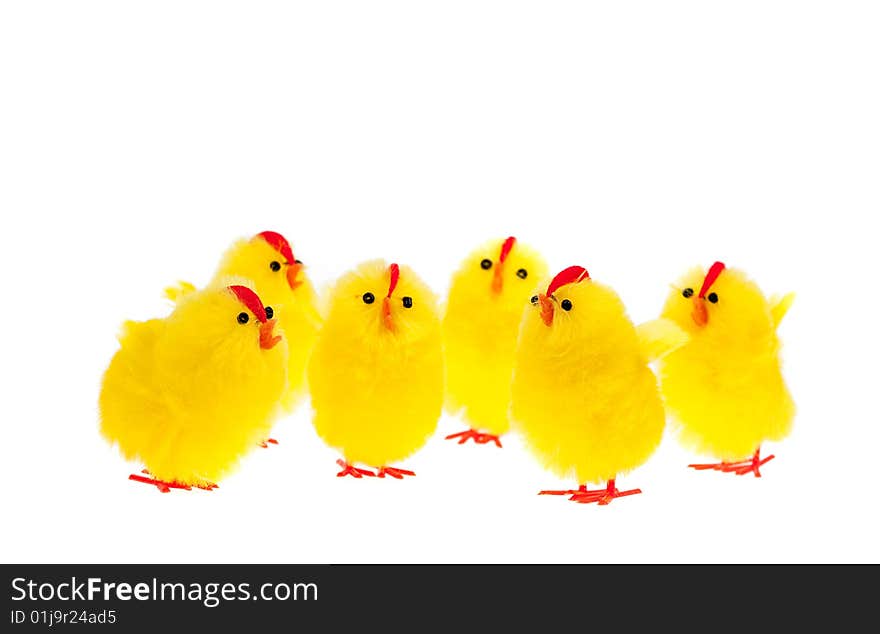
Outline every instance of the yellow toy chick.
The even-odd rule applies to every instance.
[[[342,451],[344,459],[337,462],[343,468],[337,475],[392,477],[399,479],[414,472],[389,466],[393,462],[403,460],[421,448],[436,428],[441,411],[443,396],[443,372],[440,321],[434,295],[411,269],[376,260],[364,263],[338,280],[330,292],[327,316],[309,365],[308,375],[316,431],[327,444]],[[356,462],[376,467],[379,472],[355,467]]]
[[[779,441],[789,433],[796,409],[781,374],[780,345],[776,331],[794,298],[792,293],[768,301],[757,286],[742,271],[726,268],[722,262],[715,262],[709,270],[692,269],[678,284],[667,300],[662,314],[690,333],[690,342],[664,359],[660,365],[661,388],[669,411],[680,424],[681,440],[696,451],[716,456],[721,463],[689,465],[699,470],[711,469],[743,475],[748,473],[761,477],[760,467],[772,459],[773,455],[761,459],[760,446],[764,441]]]
[[[99,399],[100,431],[109,442],[118,445],[125,459],[142,461],[150,477],[131,475],[130,479],[156,486],[160,490],[200,488],[212,489],[270,429],[286,382],[287,346],[274,331],[276,322],[254,291],[247,286],[237,284],[196,291],[183,298],[167,318],[125,323],[120,336],[120,346],[104,375]]]
[[[289,349],[287,374],[288,384],[280,403],[285,411],[292,411],[306,393],[306,366],[320,328],[321,319],[317,306],[317,296],[312,284],[306,275],[303,263],[295,258],[288,240],[278,232],[264,231],[249,239],[241,239],[232,244],[223,256],[211,284],[216,284],[218,280],[233,276],[251,280],[257,293],[265,302],[273,307],[280,326],[287,334]],[[196,289],[192,284],[181,282],[178,286],[166,289],[166,295],[173,301]],[[268,442],[278,442],[270,438]]]
[[[643,464],[659,446],[666,418],[655,377],[648,365],[652,356],[660,356],[685,342],[686,335],[670,321],[650,322],[643,335],[630,321],[621,300],[611,288],[592,281],[584,268],[573,265],[555,276],[544,293],[533,296],[524,316],[517,349],[513,379],[511,413],[515,427],[521,431],[527,446],[546,467],[562,477],[574,477],[581,486],[576,490],[544,491],[540,494],[568,495],[573,502],[607,504],[616,498],[642,492],[638,489],[623,491],[616,488],[616,476]],[[586,483],[607,483],[604,489],[588,490]]]
[[[510,383],[523,306],[531,293],[533,280],[546,277],[547,268],[543,258],[533,250],[509,236],[506,240],[487,243],[468,256],[452,278],[442,325],[446,373],[446,403],[448,412],[461,414],[470,425],[468,430],[449,435],[446,439],[457,439],[460,445],[471,439],[480,444],[492,442],[501,448],[500,436],[509,430]]]

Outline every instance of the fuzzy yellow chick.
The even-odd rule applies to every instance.
[[[156,486],[163,493],[172,488],[211,488],[235,467],[239,459],[265,437],[271,427],[286,380],[287,346],[275,331],[276,322],[253,290],[243,284],[213,287],[186,295],[167,318],[125,323],[119,339],[121,347],[113,357],[103,377],[99,401],[101,434],[130,460],[142,461],[149,476],[131,475],[130,479]]]
[[[666,420],[655,376],[648,366],[649,362],[684,342],[685,334],[669,321],[653,321],[644,337],[631,322],[620,299],[612,289],[592,281],[584,268],[575,266],[563,270],[550,283],[545,292],[534,295],[523,319],[516,355],[512,389],[511,413],[515,427],[522,433],[526,445],[546,468],[565,478],[575,478],[580,488],[566,491],[544,491],[540,494],[568,495],[573,502],[606,504],[619,497],[642,492],[638,489],[623,491],[616,488],[616,477],[643,464],[659,445]],[[604,483],[606,488],[588,490],[587,483]]]
[[[760,447],[763,442],[781,440],[789,433],[796,409],[781,373],[780,344],[776,330],[795,297],[791,294],[769,300],[743,272],[716,261],[708,271],[695,267],[680,280],[667,299],[662,316],[675,322],[690,334],[690,342],[665,358],[660,365],[661,388],[669,411],[680,424],[681,439],[687,446],[720,459],[718,464],[695,464],[690,467],[761,476],[760,467],[775,456],[760,457]]]
[[[410,268],[375,260],[367,262],[340,278],[330,292],[327,316],[309,365],[308,376],[316,431],[325,442],[343,453],[338,476],[390,476],[399,479],[414,472],[389,466],[393,462],[403,460],[421,448],[436,428],[441,411],[443,396],[443,372],[440,323],[435,296]],[[356,467],[355,462],[377,468],[378,472]]]
[[[509,430],[510,385],[517,339],[523,306],[531,294],[535,280],[546,277],[547,267],[541,255],[512,237],[502,240],[495,240],[483,245],[469,255],[453,275],[442,322],[446,375],[446,404],[448,412],[460,414],[471,426],[468,430],[449,435],[446,439],[457,439],[460,445],[471,439],[480,444],[491,442],[501,448],[500,436]]]
[[[262,300],[273,307],[280,326],[287,334],[289,349],[287,374],[288,384],[281,401],[284,411],[292,411],[306,393],[306,366],[321,325],[317,296],[312,284],[306,275],[303,263],[295,258],[290,243],[282,234],[271,231],[264,231],[249,239],[241,239],[232,244],[222,257],[211,284],[216,284],[218,280],[231,276],[251,280]],[[195,289],[192,284],[181,282],[178,286],[166,289],[166,295],[174,301]]]

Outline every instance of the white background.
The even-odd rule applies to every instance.
[[[3,321],[0,459],[3,562],[878,562],[877,258],[880,158],[880,16],[873,2],[435,2],[196,3],[174,2],[3,3],[0,16],[0,191]],[[420,474],[410,482],[336,479],[335,455],[312,432],[307,405],[277,426],[281,446],[254,452],[217,492],[159,492],[125,479],[132,470],[98,435],[96,404],[101,375],[114,351],[120,321],[168,313],[161,289],[180,277],[204,284],[230,241],[268,228],[286,233],[319,286],[366,258],[379,256],[411,264],[441,295],[458,260],[484,239],[512,234],[544,251],[554,271],[576,262],[618,290],[636,322],[656,317],[671,282],[689,266],[720,259],[749,271],[767,292],[795,290],[799,297],[782,325],[786,377],[800,409],[790,438],[766,449],[777,454],[760,479],[687,470],[693,459],[670,435],[650,461],[618,482],[645,492],[601,507],[534,495],[541,488],[567,486],[540,468],[511,436],[503,449],[443,442],[462,422],[444,417],[430,445],[405,464]]]

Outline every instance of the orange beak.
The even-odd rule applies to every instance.
[[[260,325],[260,348],[266,350],[272,349],[275,345],[281,341],[281,337],[274,334],[274,328],[276,323],[276,319],[270,319]]]
[[[541,311],[541,318],[547,327],[552,325],[555,312],[553,301],[545,294],[542,293],[538,295]]]
[[[693,300],[693,306],[691,315],[693,320],[697,326],[702,327],[707,325],[709,318],[708,311],[706,307],[704,299],[694,295]]]
[[[301,263],[295,262],[288,264],[287,273],[287,280],[291,290],[294,290],[303,283],[297,279],[299,274],[303,267]]]
[[[499,262],[494,269],[494,273],[492,282],[491,286],[491,290],[494,295],[500,294],[503,288],[503,279],[502,275],[503,271],[503,265]]]
[[[386,328],[392,332],[396,332],[396,326],[394,322],[391,313],[390,297],[385,297],[383,301],[382,312],[382,317],[383,323]]]

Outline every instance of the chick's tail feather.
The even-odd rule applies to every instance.
[[[795,292],[790,292],[781,296],[775,295],[770,298],[770,307],[771,313],[775,327],[778,327],[785,316],[795,299]]]
[[[192,284],[185,281],[178,281],[176,284],[165,288],[164,293],[165,297],[175,303],[179,302],[183,298],[193,293],[198,289]]]
[[[658,360],[686,344],[689,339],[689,335],[670,319],[661,318],[640,324],[636,329],[642,354],[651,362]]]

